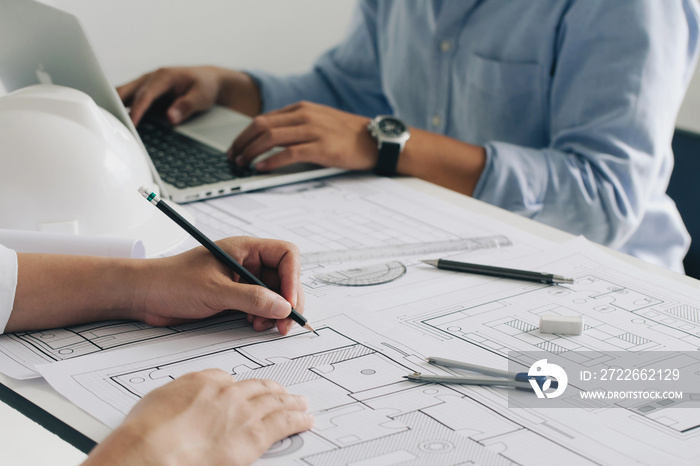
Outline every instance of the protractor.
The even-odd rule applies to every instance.
[[[378,264],[315,275],[315,278],[325,283],[346,286],[368,286],[386,283],[394,280],[400,277],[406,273],[406,269],[405,265],[398,261],[393,261],[386,263]]]

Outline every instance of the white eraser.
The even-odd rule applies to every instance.
[[[581,335],[583,331],[583,316],[571,316],[549,315],[541,315],[540,317],[539,328],[541,333],[559,334],[566,335]]]

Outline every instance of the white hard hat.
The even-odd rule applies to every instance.
[[[145,185],[157,191],[141,146],[130,131],[110,113],[98,107],[90,97],[75,89],[54,85],[37,85],[27,87],[0,97],[0,228],[58,232],[142,240],[149,256],[158,255],[174,247],[187,237],[186,233],[158,210],[144,200],[138,192],[139,186]]]

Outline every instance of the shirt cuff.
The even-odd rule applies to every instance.
[[[17,283],[18,267],[17,256],[15,252],[0,245],[0,333],[4,333],[4,331],[13,308]]]
[[[547,177],[542,175],[548,173],[547,162],[543,151],[523,147],[501,142],[489,142],[484,145],[486,152],[486,164],[475,189],[472,197],[530,218],[536,217],[541,211],[544,206],[547,189]]]
[[[319,72],[313,71],[308,73],[279,76],[259,70],[244,70],[251,77],[258,87],[261,100],[261,114],[269,111],[278,109],[304,100],[335,107],[340,106],[336,92],[326,81]]]
[[[299,100],[296,90],[288,81],[295,78],[291,77],[283,78],[267,72],[246,70],[245,73],[251,77],[258,87],[261,101],[261,113],[266,113],[272,110],[278,109],[295,102]]]

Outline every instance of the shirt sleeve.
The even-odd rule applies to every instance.
[[[16,252],[1,245],[0,246],[0,333],[3,333],[8,321],[13,308],[17,283],[18,266]]]
[[[384,94],[382,88],[376,29],[376,5],[374,1],[366,0],[358,3],[347,35],[341,43],[322,55],[315,64],[311,72],[297,75],[277,76],[260,71],[247,71],[257,83],[261,93],[264,112],[280,108],[293,103],[304,100],[319,103],[357,114],[368,116],[392,113]]]
[[[486,143],[487,164],[473,195],[477,198],[573,233],[583,234],[591,240],[617,248],[631,238],[654,201],[662,198],[672,169],[671,142],[675,119],[697,60],[698,32],[697,7],[688,2],[634,1],[581,1],[573,3],[562,19],[555,43],[556,52],[550,87],[547,95],[549,147],[531,148],[495,141]]]

